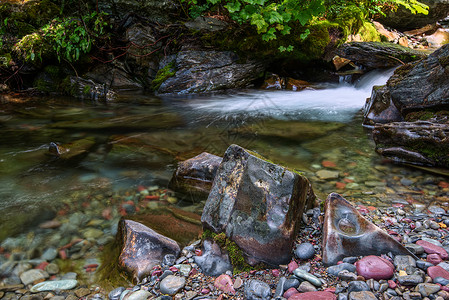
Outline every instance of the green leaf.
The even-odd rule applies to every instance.
[[[312,18],[312,16],[308,10],[301,10],[296,17],[299,22],[300,22],[302,26],[305,26],[308,21]]]
[[[276,29],[272,27],[273,28],[270,28],[267,32],[262,35],[262,40],[267,42],[268,41],[276,39],[276,34],[275,36]]]
[[[241,6],[241,3],[238,1],[233,1],[235,2],[231,2],[224,6],[229,12],[230,13],[232,14],[240,10]]]
[[[269,15],[268,23],[269,22],[271,24],[275,23],[279,23],[283,22],[283,18],[281,14],[280,14],[276,11],[271,11]]]
[[[310,33],[310,30],[308,29],[306,29],[305,32],[300,34],[300,39],[303,40],[307,38]]]
[[[258,33],[263,33],[267,31],[268,24],[266,22],[262,16],[262,15],[256,13],[251,16],[251,25],[255,25],[257,28]]]
[[[295,46],[290,45],[287,47],[281,46],[278,48],[280,52],[289,52],[293,51],[294,47]]]

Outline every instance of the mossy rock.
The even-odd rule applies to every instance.
[[[362,40],[362,41],[369,42],[382,42],[381,36],[377,30],[371,22],[364,22],[359,31],[358,32],[358,36],[359,34]]]
[[[23,6],[23,10],[26,15],[26,19],[25,20],[31,24],[38,26],[42,26],[46,24],[50,21],[55,17],[59,15],[60,11],[60,7],[51,1],[49,0],[32,0],[27,2]]]
[[[158,71],[155,78],[154,78],[152,82],[151,87],[153,91],[157,91],[163,82],[164,82],[169,78],[175,76],[176,72],[175,62],[173,61],[162,68],[158,70]]]

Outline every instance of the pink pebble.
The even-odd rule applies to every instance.
[[[278,277],[280,275],[280,271],[278,269],[274,269],[272,270],[271,271],[273,276]]]
[[[283,297],[287,299],[288,299],[295,294],[298,294],[299,293],[297,289],[292,287],[290,288],[285,292],[284,291]]]
[[[291,273],[298,268],[298,264],[293,260],[288,264],[288,272]]]
[[[392,280],[388,280],[388,282],[389,288],[394,289],[397,287],[397,283],[396,282]]]
[[[443,261],[439,255],[435,253],[433,254],[431,254],[427,255],[426,261],[432,263],[433,265],[437,265]]]

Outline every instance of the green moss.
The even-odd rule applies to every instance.
[[[132,283],[132,279],[128,277],[128,275],[120,269],[118,262],[118,258],[120,254],[120,250],[117,241],[115,241],[106,245],[102,251],[100,255],[101,265],[98,269],[96,273],[96,282],[100,284],[104,288],[109,291],[119,286],[127,286]]]
[[[363,41],[372,41],[381,42],[381,37],[380,35],[374,26],[371,22],[364,22],[358,33],[361,37]]]
[[[156,76],[152,82],[152,90],[156,91],[157,90],[158,90],[162,83],[166,81],[168,78],[172,77],[176,74],[175,63],[176,62],[171,62],[163,68],[158,70]]]
[[[407,114],[405,117],[405,120],[408,121],[412,122],[420,120],[425,121],[430,119],[434,117],[435,115],[435,113],[431,111],[425,110],[421,111],[413,112]]]
[[[247,263],[244,258],[245,256],[243,252],[236,243],[228,239],[224,233],[217,234],[207,229],[203,231],[202,239],[213,239],[222,249],[226,250],[229,256],[231,263],[233,267],[233,273],[238,274],[244,272],[248,272],[252,270],[259,269],[265,269],[267,265],[261,264],[254,266],[252,266]]]
[[[85,85],[83,89],[83,93],[87,95],[89,94],[91,90],[91,86],[89,85]]]

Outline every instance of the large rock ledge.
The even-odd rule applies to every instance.
[[[439,166],[449,168],[449,128],[448,124],[439,124],[428,122],[419,121],[417,122],[396,122],[388,124],[379,124],[374,127],[373,134],[374,141],[376,142],[376,151],[381,154],[398,162],[405,162],[420,165]]]
[[[176,72],[174,76],[167,79],[162,83],[157,91],[160,94],[182,94],[201,93],[227,89],[250,87],[253,81],[263,76],[264,66],[261,62],[250,61],[241,63],[238,55],[229,51],[182,51],[177,54],[168,58],[167,60],[161,63],[161,69],[171,65]]]

